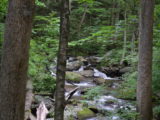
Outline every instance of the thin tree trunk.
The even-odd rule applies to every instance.
[[[140,32],[139,51],[139,57],[138,70],[138,74],[137,93],[137,97],[138,111],[140,114],[140,120],[152,120],[152,50],[153,32],[153,18],[154,4],[154,0],[141,0],[141,4],[140,23]]]
[[[32,24],[32,20],[34,8],[34,0],[9,0],[9,5],[8,14],[6,22],[5,31],[3,50],[1,66],[0,77],[0,120],[24,120],[24,116],[25,96],[25,92],[27,77],[28,64],[29,52],[29,42],[31,34]]]
[[[64,119],[64,115],[65,99],[65,95],[64,97],[65,89],[64,91],[65,79],[66,64],[67,54],[66,56],[67,47],[69,36],[69,0],[60,0],[61,14],[60,32],[60,39],[59,50],[57,64],[57,72],[56,89],[56,95],[55,112],[55,120],[62,120]]]
[[[69,9],[71,13],[72,7],[72,0],[69,0]]]
[[[124,64],[123,63],[125,57],[127,44],[127,27],[126,29],[127,21],[127,11],[125,9],[125,24],[124,35],[123,48],[122,58],[120,64]]]
[[[133,31],[131,41],[131,54],[133,57],[133,55],[135,51],[135,31]]]
[[[86,16],[88,8],[88,5],[85,5],[84,12],[81,19],[80,23],[78,27],[78,36],[80,36],[81,26],[82,26]]]

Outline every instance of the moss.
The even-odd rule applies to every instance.
[[[90,109],[86,108],[84,108],[84,109],[78,112],[77,115],[77,116],[79,120],[83,120],[88,118],[93,117],[95,116],[95,112],[94,114]]]
[[[73,72],[66,72],[66,80],[72,82],[80,82],[83,78],[83,76],[77,73]]]

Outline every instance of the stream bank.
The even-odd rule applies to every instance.
[[[108,75],[104,72],[106,68],[101,69],[97,69],[96,65],[100,63],[101,58],[97,57],[87,57],[89,58],[80,57],[74,58],[76,57],[70,57],[67,61],[67,67],[66,78],[65,89],[66,91],[65,96],[67,96],[75,89],[77,89],[74,93],[69,100],[67,105],[65,109],[65,120],[126,120],[128,119],[123,119],[122,113],[124,115],[126,111],[132,112],[135,113],[136,111],[133,101],[125,100],[117,98],[117,94],[116,92],[121,85],[122,80],[120,76],[122,74],[119,72],[123,70],[116,67],[115,71],[110,71],[111,75],[112,76],[106,76]],[[54,111],[54,100],[53,95],[49,96],[50,95],[35,95],[34,97],[35,101],[36,102],[32,104],[32,113],[35,114],[35,109],[41,101],[45,101],[44,102],[46,106],[49,110],[49,115],[46,117],[53,119]],[[54,78],[56,75],[55,67],[51,67],[52,69],[52,74]]]

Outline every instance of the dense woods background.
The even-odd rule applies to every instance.
[[[92,56],[100,58],[99,62],[92,66],[101,71],[102,71],[110,77],[117,77],[123,80],[120,85],[119,89],[111,91],[118,97],[122,99],[134,101],[133,103],[135,106],[136,94],[136,88],[138,76],[138,72],[137,68],[138,64],[138,47],[140,36],[139,27],[140,21],[139,17],[140,11],[140,0],[70,0],[69,6],[70,14],[69,18],[70,20],[70,34],[68,46],[67,51],[67,58],[73,57],[86,59],[88,57]],[[32,35],[30,43],[30,48],[29,69],[28,73],[29,75],[29,79],[33,81],[33,90],[35,94],[44,93],[42,94],[51,93],[54,97],[56,82],[56,77],[54,77],[54,73],[56,73],[55,67],[57,63],[57,57],[59,44],[60,32],[60,9],[58,0],[36,0],[35,19],[34,17],[33,24]],[[160,72],[159,74],[160,66],[160,54],[159,56],[160,48],[160,0],[156,0],[155,3],[154,13],[153,36],[153,49],[152,80],[153,96],[152,94],[153,102],[153,116],[155,120],[160,120]],[[7,12],[8,0],[1,0],[0,7],[0,59],[2,55],[2,45],[4,38],[4,28]],[[93,97],[101,95],[105,91],[107,91],[103,84],[99,85],[99,86],[92,89],[86,90],[84,97],[86,99],[93,99]],[[118,120],[135,120],[139,114],[135,111],[131,113],[130,110],[124,110],[116,112],[120,117]],[[108,116],[113,113],[107,112],[102,112],[104,116]],[[70,77],[74,75],[67,74],[66,77],[72,79],[74,79]],[[67,118],[68,120],[72,120],[74,118]],[[50,114],[52,117],[54,116]]]

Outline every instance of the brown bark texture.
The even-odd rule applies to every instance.
[[[9,0],[8,13],[6,21],[3,48],[3,49],[0,74],[0,120],[23,120],[24,118],[25,95],[25,90],[27,78],[28,61],[29,55],[29,42],[31,34],[32,22],[34,7],[34,0]]]
[[[56,89],[56,96],[55,101],[56,99],[55,108],[55,120],[63,120],[64,118],[65,99],[64,92],[65,94],[65,88],[64,90],[65,82],[65,74],[66,68],[67,50],[69,35],[69,0],[60,0],[60,16],[61,20],[60,27],[60,39],[59,48],[57,64],[57,72]]]
[[[154,0],[141,0],[141,4],[140,23],[140,32],[139,51],[139,57],[138,70],[138,74],[137,93],[137,103],[138,111],[140,114],[140,120],[152,120],[152,50],[153,32],[153,18],[154,4]]]

